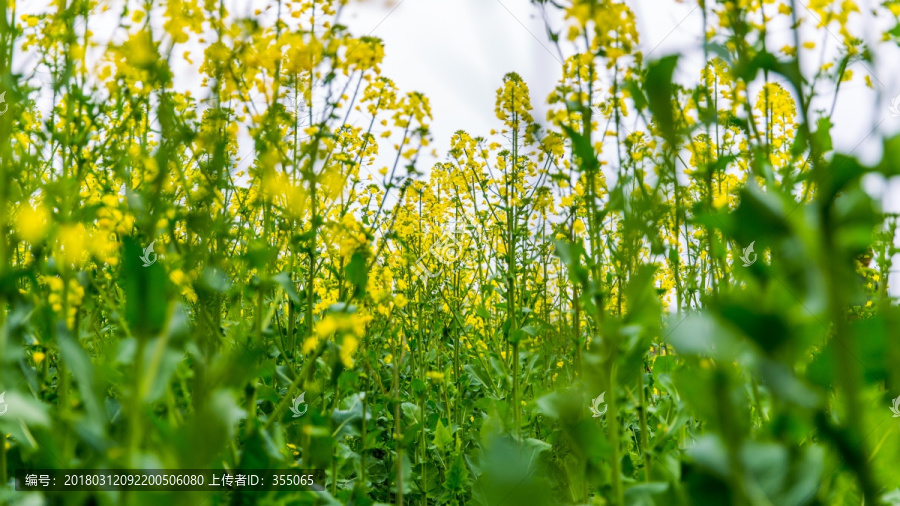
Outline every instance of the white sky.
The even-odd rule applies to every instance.
[[[383,73],[394,80],[400,89],[423,91],[431,100],[434,118],[432,129],[437,146],[446,146],[453,132],[461,128],[472,134],[485,134],[499,125],[494,115],[495,92],[507,72],[514,71],[520,74],[530,86],[532,101],[538,111],[535,118],[543,121],[545,109],[540,106],[560,76],[560,64],[547,39],[538,9],[527,0],[393,0],[389,5],[383,0],[350,3],[341,19],[357,35],[373,35],[385,40],[386,52]],[[880,140],[877,133],[869,135],[872,125],[883,119],[882,132],[900,132],[900,118],[890,118],[889,100],[900,93],[900,82],[886,63],[899,60],[900,52],[885,54],[873,76],[876,90],[867,89],[862,80],[865,69],[859,63],[850,67],[856,72],[854,81],[844,84],[833,116],[835,149],[845,152],[853,152],[867,163],[880,159]],[[686,83],[697,80],[702,60],[698,49],[702,39],[702,15],[692,2],[677,3],[673,0],[630,0],[638,23],[642,50],[647,60],[687,50],[686,64],[679,65],[678,79]],[[833,27],[831,31],[802,39],[819,42],[825,34],[832,49],[838,44]],[[793,42],[776,33],[770,37],[770,46],[776,49]],[[815,105],[829,109],[833,97],[825,96]],[[817,50],[806,59],[813,70],[817,65]],[[875,102],[876,91],[881,91],[883,98],[880,105]]]

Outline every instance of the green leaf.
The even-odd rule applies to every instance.
[[[676,130],[673,110],[674,94],[673,76],[680,55],[670,55],[649,64],[644,86],[646,91],[650,110],[660,127],[666,140],[672,145],[676,145]]]
[[[483,472],[476,482],[476,493],[484,498],[486,504],[497,505],[501,504],[539,506],[556,504],[551,495],[545,464],[538,456],[546,447],[546,443],[540,444],[541,450],[533,443],[522,444],[507,436],[492,437],[488,442],[483,461]]]
[[[439,448],[442,452],[445,450],[446,446],[452,443],[453,437],[449,430],[444,426],[441,420],[438,421],[434,434],[434,442],[435,446]]]
[[[630,487],[626,490],[624,496],[626,505],[631,506],[654,506],[659,503],[659,498],[653,497],[665,493],[669,487],[669,483],[659,482],[650,482],[637,484]]]
[[[754,81],[760,70],[767,70],[779,74],[788,80],[788,81],[794,89],[799,91],[804,81],[797,60],[781,61],[774,55],[766,51],[760,51],[752,55],[751,60],[743,56],[734,67],[734,73],[742,79],[748,82]]]
[[[895,37],[900,37],[900,23],[899,23],[885,33],[887,33]]]
[[[289,272],[282,272],[272,276],[271,279],[280,285],[285,291],[289,298],[294,304],[298,305],[302,304],[294,283],[291,279]]]
[[[106,418],[101,408],[101,403],[94,391],[95,379],[95,370],[90,358],[78,342],[77,343],[61,325],[57,331],[59,348],[61,357],[77,382],[78,389],[89,415],[87,422],[95,433],[100,434]]]
[[[830,131],[833,125],[828,117],[824,115],[824,117],[819,118],[816,124],[817,128],[813,135],[821,154],[833,150],[833,145]]]
[[[351,257],[350,261],[345,268],[347,279],[355,288],[353,298],[360,298],[365,296],[368,276],[367,264],[365,256],[359,252],[354,252]]]
[[[332,420],[334,428],[334,437],[338,440],[347,435],[358,436],[360,433],[363,418],[362,411],[363,402],[360,394],[354,394],[340,401],[346,409],[335,409],[332,415]],[[371,413],[367,409],[366,420],[371,419]]]
[[[168,278],[161,262],[157,261],[145,267],[142,258],[144,251],[132,237],[125,237],[121,282],[125,297],[125,315],[133,333],[140,338],[145,338],[158,333],[162,330],[166,320],[167,299],[166,294],[166,282]]]
[[[562,240],[555,240],[555,253],[567,267],[568,274],[571,281],[582,285],[586,284],[588,280],[588,269],[582,264],[582,259],[585,254],[584,246],[581,243],[575,242],[574,243]]]
[[[467,372],[469,377],[474,383],[483,385],[495,396],[499,395],[494,384],[489,375],[480,364],[468,364],[464,366],[464,370]]]
[[[640,324],[646,332],[653,333],[659,328],[661,305],[656,293],[654,277],[656,270],[656,265],[641,265],[629,281],[626,290],[626,298],[628,304],[625,322],[629,324]]]
[[[833,157],[831,162],[828,167],[826,177],[822,184],[823,188],[823,200],[828,201],[834,199],[837,194],[842,191],[852,182],[862,177],[868,171],[854,158],[838,153]]]
[[[708,356],[725,360],[733,360],[739,349],[740,341],[732,332],[721,325],[711,316],[705,313],[684,316],[682,322],[675,321],[670,332],[668,340],[675,346],[679,353],[687,355]]]
[[[695,439],[694,444],[687,449],[687,453],[697,464],[711,472],[724,477],[730,473],[730,466],[727,452],[718,434],[705,434]]]
[[[900,133],[884,140],[882,160],[878,166],[878,170],[887,177],[900,175]]]
[[[407,402],[401,403],[401,409],[403,413],[404,417],[412,419],[412,423],[419,423],[421,420],[421,412],[419,406],[415,404]]]
[[[743,248],[755,241],[760,241],[764,238],[778,238],[785,237],[792,228],[786,217],[790,211],[786,211],[785,199],[775,192],[764,192],[754,185],[743,188],[740,194],[740,203],[737,209],[729,215],[729,220],[725,222],[727,235],[736,239]],[[761,242],[756,242],[756,252],[763,250]]]
[[[766,352],[771,353],[787,343],[790,338],[791,328],[786,316],[777,308],[772,308],[749,297],[734,298],[724,300],[716,305],[716,311],[728,322],[743,332],[743,334],[755,342]]]
[[[791,146],[791,153],[792,157],[797,157],[806,152],[809,147],[805,130],[799,130]]]
[[[648,105],[647,99],[639,82],[633,79],[625,79],[625,88],[628,92],[634,102],[635,107],[637,111],[643,111]]]
[[[246,436],[242,441],[242,447],[244,450],[241,455],[241,459],[239,464],[238,469],[270,469],[279,467],[285,465],[285,458],[282,454],[279,449],[284,447],[283,441],[280,445],[274,441],[272,436],[265,431],[257,427],[255,430],[245,432]]]
[[[225,293],[232,287],[232,281],[226,272],[220,268],[212,266],[206,266],[203,269],[199,285],[202,289],[214,293]]]
[[[525,332],[521,329],[513,329],[509,334],[509,344],[515,344],[521,342],[525,334]]]
[[[462,456],[460,453],[456,453],[453,457],[445,479],[444,485],[446,489],[457,493],[463,490],[467,487],[469,482],[468,477],[468,469]]]
[[[0,427],[4,427],[8,431],[21,424],[32,427],[49,427],[51,423],[48,406],[31,396],[22,394],[16,390],[5,391],[4,399],[6,411],[6,417],[0,418]]]

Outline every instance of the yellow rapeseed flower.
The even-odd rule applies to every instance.
[[[69,265],[73,265],[80,261],[86,250],[86,243],[87,235],[83,224],[78,223],[61,226],[58,233],[57,240],[57,245],[62,261]]]
[[[357,350],[359,341],[353,334],[346,334],[343,338],[339,353],[341,361],[346,368],[352,368],[354,365],[354,357]]]
[[[15,226],[17,234],[25,241],[33,245],[39,243],[45,236],[48,228],[49,212],[43,205],[39,204],[34,207],[26,204],[20,207],[16,217]]]

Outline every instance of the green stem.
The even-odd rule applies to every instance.
[[[608,436],[611,443],[613,452],[612,461],[612,473],[611,480],[614,504],[621,506],[624,505],[624,499],[621,475],[621,462],[620,435],[617,417],[618,405],[616,395],[616,366],[612,356],[609,361],[609,384],[608,411],[606,419],[607,420]]]
[[[645,389],[643,376],[645,372],[641,371],[638,376],[639,378],[639,416],[641,431],[641,451],[644,461],[644,472],[645,482],[650,482],[651,466],[651,457],[649,449],[648,436],[649,433],[648,428],[646,411],[647,407]]]

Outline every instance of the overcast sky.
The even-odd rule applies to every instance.
[[[538,8],[526,0],[403,0],[352,2],[345,10],[342,20],[356,34],[377,36],[386,42],[386,55],[382,72],[396,81],[400,89],[423,91],[430,98],[434,114],[433,133],[438,146],[446,146],[453,131],[464,129],[473,134],[484,134],[498,125],[494,113],[495,92],[507,72],[515,71],[525,79],[531,89],[532,101],[538,110],[537,119],[544,120],[542,104],[560,75],[560,62],[547,39]],[[890,99],[900,93],[900,83],[895,72],[887,72],[900,57],[900,51],[891,51],[881,50],[879,67],[857,63],[851,66],[855,74],[854,81],[843,85],[832,119],[835,148],[844,152],[852,152],[868,163],[880,159],[880,133],[900,132],[900,118],[890,117]],[[644,56],[651,59],[678,52],[686,53],[676,77],[686,84],[697,80],[701,64],[702,16],[694,2],[677,3],[673,0],[631,0],[629,4],[635,12]],[[807,31],[802,39],[821,43],[823,34],[831,52],[839,42],[832,32],[815,34]],[[771,30],[770,47],[779,48],[790,42],[785,28]],[[813,106],[829,109],[834,95],[824,95]],[[876,90],[866,88],[862,79],[867,69],[871,72]],[[817,48],[806,60],[810,69],[814,69],[819,61]],[[864,23],[884,25],[890,21],[867,18]],[[869,37],[876,33],[868,29],[862,31]],[[872,126],[880,123],[879,130],[872,134]]]

